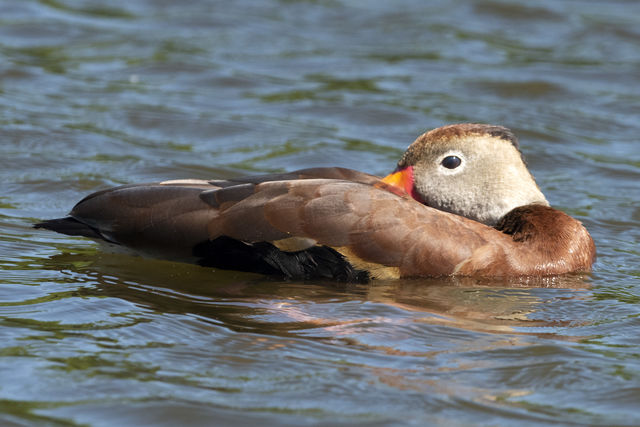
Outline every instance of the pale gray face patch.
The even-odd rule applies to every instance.
[[[421,153],[414,167],[415,188],[427,205],[444,211],[454,213],[493,226],[507,213],[517,207],[530,204],[548,204],[527,168],[514,138],[507,138],[508,134],[500,131],[497,137],[489,133],[457,136],[449,140],[432,142],[428,139],[419,140],[415,143],[424,145],[415,147],[415,152]]]

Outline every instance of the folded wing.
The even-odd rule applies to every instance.
[[[304,278],[329,277],[360,281],[365,277],[398,277],[451,274],[477,251],[502,233],[476,222],[427,207],[406,196],[397,194],[374,176],[340,168],[319,168],[283,174],[222,181],[181,181],[123,186],[92,194],[76,205],[68,218],[41,223],[40,226],[69,234],[98,238],[156,257],[195,261],[209,266]]]

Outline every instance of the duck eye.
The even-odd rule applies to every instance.
[[[446,168],[450,169],[454,169],[461,165],[462,160],[459,157],[455,156],[447,156],[442,160],[441,164]]]

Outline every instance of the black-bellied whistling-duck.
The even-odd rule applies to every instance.
[[[35,225],[70,235],[84,236],[132,249],[140,253],[163,258],[196,262],[204,266],[277,275],[297,279],[329,278],[344,281],[365,281],[371,278],[388,278],[459,275],[472,276],[538,276],[590,270],[595,258],[595,248],[592,238],[580,222],[562,212],[550,207],[524,162],[514,135],[504,127],[480,124],[458,124],[438,128],[422,135],[410,145],[398,164],[395,172],[383,179],[365,173],[343,168],[314,168],[285,173],[220,180],[175,180],[156,183],[126,185],[93,193],[79,202],[67,217],[44,221]]]

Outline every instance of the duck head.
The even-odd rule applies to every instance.
[[[519,148],[517,139],[509,129],[503,127],[483,124],[456,124],[435,129],[421,135],[408,148],[393,173],[382,180],[388,184],[401,187],[415,199],[431,207],[456,214],[493,226],[510,211],[520,206],[534,204],[549,205],[528,169]]]

